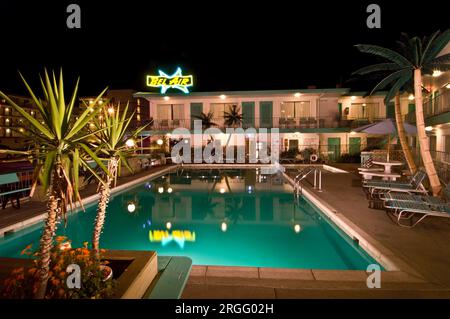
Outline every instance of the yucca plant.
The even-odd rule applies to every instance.
[[[81,200],[79,192],[79,169],[83,167],[89,170],[98,177],[86,162],[88,158],[92,159],[106,172],[104,165],[84,141],[91,133],[86,132],[85,127],[97,114],[96,109],[92,112],[87,109],[76,117],[74,115],[79,79],[78,79],[70,99],[67,104],[64,95],[63,75],[61,70],[58,82],[54,73],[51,81],[47,70],[44,70],[44,78],[40,77],[43,95],[43,99],[38,98],[25,79],[20,73],[20,75],[42,118],[41,122],[37,120],[21,107],[15,103],[4,93],[0,91],[0,96],[6,100],[16,111],[22,115],[28,125],[27,129],[31,132],[35,141],[33,149],[26,153],[34,164],[36,178],[31,191],[31,197],[39,180],[43,188],[47,190],[47,215],[43,231],[40,239],[39,258],[39,287],[35,292],[35,298],[43,298],[45,294],[49,275],[50,252],[54,244],[53,238],[55,234],[57,223],[62,219],[66,220],[67,206],[71,207]],[[97,104],[106,90],[106,88],[95,100],[93,106]]]
[[[134,130],[127,139],[128,128],[134,115],[134,111],[127,119],[128,109],[128,102],[123,111],[120,110],[120,102],[116,107],[110,105],[103,108],[103,112],[101,117],[94,119],[95,128],[96,132],[95,137],[98,142],[95,146],[98,157],[107,162],[107,173],[103,174],[103,182],[99,184],[98,192],[99,196],[96,219],[95,218],[92,240],[92,246],[98,257],[100,237],[105,221],[107,207],[110,197],[110,191],[112,183],[116,184],[118,171],[121,165],[123,165],[132,171],[127,159],[134,154],[135,139],[140,132],[146,127],[146,125]]]
[[[431,190],[434,196],[438,195],[442,187],[433,162],[429,149],[428,139],[426,134],[423,108],[422,85],[422,74],[432,74],[434,70],[446,71],[450,69],[450,54],[438,56],[450,40],[450,29],[441,33],[438,31],[429,36],[422,39],[415,37],[411,38],[405,34],[400,42],[401,49],[397,52],[390,49],[374,45],[361,44],[356,46],[359,51],[381,57],[389,61],[376,67],[391,71],[391,74],[381,81],[377,86],[377,90],[391,84],[390,96],[393,97],[397,91],[410,81],[414,83],[414,91],[416,110],[416,121],[421,157],[430,182]]]

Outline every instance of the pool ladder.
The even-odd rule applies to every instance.
[[[304,179],[309,175],[313,173],[314,175],[314,182],[313,186],[315,190],[316,188],[320,193],[322,190],[322,170],[318,167],[309,167],[298,171],[300,172],[295,176],[294,181],[294,196],[295,198],[299,198],[302,194],[302,187],[300,183],[303,179]]]

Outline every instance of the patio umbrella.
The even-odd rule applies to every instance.
[[[389,162],[390,149],[390,145],[391,135],[397,135],[397,127],[395,119],[385,119],[385,120],[369,124],[352,130],[352,132],[361,132],[369,134],[373,134],[388,135],[388,146],[387,161]],[[405,122],[404,123],[404,128],[406,133],[410,135],[417,135],[417,128],[414,126]]]

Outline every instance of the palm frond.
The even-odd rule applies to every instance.
[[[357,49],[361,52],[370,54],[382,57],[399,65],[399,67],[411,67],[412,65],[410,61],[400,54],[390,49],[375,45],[362,44],[358,44],[357,46],[356,44]]]
[[[423,64],[429,63],[431,61],[436,58],[438,54],[442,51],[449,42],[450,40],[450,29],[447,29],[447,30],[438,35],[437,34],[434,38],[430,39],[429,43],[424,51]]]
[[[352,75],[364,75],[375,72],[390,71],[398,70],[399,68],[398,64],[394,63],[381,63],[372,65],[364,67],[363,67],[353,72],[352,71]]]

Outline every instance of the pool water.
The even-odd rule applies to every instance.
[[[365,270],[368,264],[376,263],[365,251],[344,234],[307,200],[294,198],[291,186],[284,181],[282,175],[264,175],[257,169],[241,170],[186,170],[170,173],[136,186],[114,196],[109,203],[104,231],[101,238],[101,247],[108,249],[131,250],[156,250],[159,255],[176,255],[189,256],[195,265],[249,266],[266,267]],[[72,241],[72,247],[80,247],[86,241],[90,242],[96,209],[94,205],[87,208],[85,212],[75,213],[69,216],[67,229],[62,222],[57,229],[57,234],[68,236]],[[42,223],[24,229],[0,239],[0,256],[21,257],[20,251],[31,242],[37,249]]]

